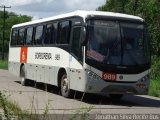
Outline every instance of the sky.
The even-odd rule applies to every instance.
[[[26,15],[33,17],[33,19],[37,19],[49,17],[60,14],[71,12],[77,10],[95,10],[100,6],[101,6],[106,3],[104,2],[107,0],[0,0],[0,6],[4,5],[8,7],[10,6],[12,7],[5,10],[10,11],[17,13],[17,14]],[[1,7],[0,10],[3,10]]]

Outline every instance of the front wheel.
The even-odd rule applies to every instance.
[[[27,82],[26,83],[27,79],[26,81],[25,71],[25,67],[23,66],[22,65],[20,73],[21,81],[21,85],[24,86],[25,86]]]
[[[69,81],[67,77],[67,75],[68,74],[64,73],[61,78],[61,95],[64,97],[68,98],[72,97],[72,95],[73,91],[71,90],[69,85]]]

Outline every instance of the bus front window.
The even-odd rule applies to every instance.
[[[90,59],[94,60],[98,62],[102,62],[106,64],[114,64],[119,65],[121,60],[121,48],[120,43],[121,45],[119,29],[117,22],[110,21],[106,21],[94,20],[96,21],[91,21],[89,22],[88,31],[89,29],[88,38],[89,42],[88,43],[87,57]]]
[[[101,66],[106,65],[107,65],[128,66],[126,67],[133,66],[144,65],[150,63],[150,56],[149,41],[147,37],[146,36],[146,32],[145,25],[142,23],[135,23],[112,21],[93,20],[89,20],[88,23],[88,40],[86,57],[87,61],[92,61],[89,63],[96,64],[97,64],[98,67],[101,63]]]
[[[123,49],[123,53],[122,64],[125,65],[139,65],[148,63],[150,59],[149,42],[147,37],[146,34],[145,26],[143,24],[129,23],[120,23],[121,29],[122,43]]]

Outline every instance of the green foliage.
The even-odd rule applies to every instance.
[[[160,97],[160,77],[159,73],[160,69],[160,57],[154,55],[153,57],[152,55],[152,64],[151,69],[152,67],[151,72],[151,80],[149,92],[149,95],[157,97]]]
[[[152,75],[151,79],[156,80],[160,80],[160,57],[154,56],[152,56],[152,64],[151,69],[152,67],[151,71],[151,75]]]
[[[149,95],[157,97],[160,97],[160,80],[152,79],[150,84]]]
[[[121,12],[119,13],[133,14],[141,17],[146,21],[150,35],[152,47],[152,54],[160,56],[160,22],[160,1],[156,0],[106,0],[106,1],[105,5],[100,6],[100,7],[96,9],[102,11]]]
[[[8,97],[10,96],[6,96],[6,92],[1,92],[0,90],[0,108],[2,108],[4,113],[4,118],[8,120],[11,120],[15,118],[18,119],[23,119],[29,116],[28,112],[27,111],[23,111],[16,103],[9,101],[8,102]]]
[[[2,93],[0,91],[0,105],[3,109],[5,117],[8,119],[9,119],[9,115],[10,115],[9,109],[7,105],[7,100],[6,96]]]
[[[8,61],[4,60],[5,61],[1,60],[0,61],[0,69],[4,69],[7,70],[8,68]]]
[[[30,16],[22,15],[18,15],[12,12],[7,12],[6,10],[5,15],[5,32],[4,47],[4,52],[7,53],[8,51],[9,46],[10,34],[11,28],[13,25],[25,22],[31,21],[32,18]],[[2,49],[2,48],[3,32],[3,28],[4,30],[3,25],[3,21],[4,17],[3,15],[3,11],[0,11],[0,53]]]
[[[160,72],[160,57],[156,56],[152,56],[152,68],[151,73],[152,77],[151,78],[151,82],[150,86],[149,95],[156,96],[156,97],[160,97],[160,74],[159,76]]]
[[[75,111],[74,115],[68,120],[77,120],[75,119],[83,120],[87,120],[89,117],[89,113],[93,108],[93,106],[90,106],[86,108],[81,108],[76,111]]]
[[[159,76],[160,72],[160,57],[156,56],[152,56],[152,64],[151,69],[152,67],[151,72],[151,80],[150,84],[149,95],[157,97],[160,97],[160,74]]]
[[[6,96],[5,93],[7,92],[1,92],[0,90],[0,106],[3,110],[4,114],[4,118],[7,118],[5,119],[10,120],[14,118],[18,118],[22,119],[28,115],[27,111],[22,111],[19,106],[15,103],[11,102],[7,100],[9,96]]]
[[[103,11],[107,11],[116,12],[125,13],[126,9],[125,11],[126,7],[126,4],[131,0],[106,0],[106,4],[99,7],[98,8],[97,10]]]

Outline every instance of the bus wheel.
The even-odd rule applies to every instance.
[[[120,100],[123,96],[123,94],[109,94],[110,98],[115,101],[116,101]]]
[[[27,82],[25,75],[25,67],[23,65],[21,68],[20,75],[21,81],[21,85],[24,86],[26,85],[26,80]]]
[[[64,73],[61,78],[61,95],[64,97],[68,98],[72,96],[72,91],[69,87],[69,81],[67,77],[67,75],[68,74]]]

